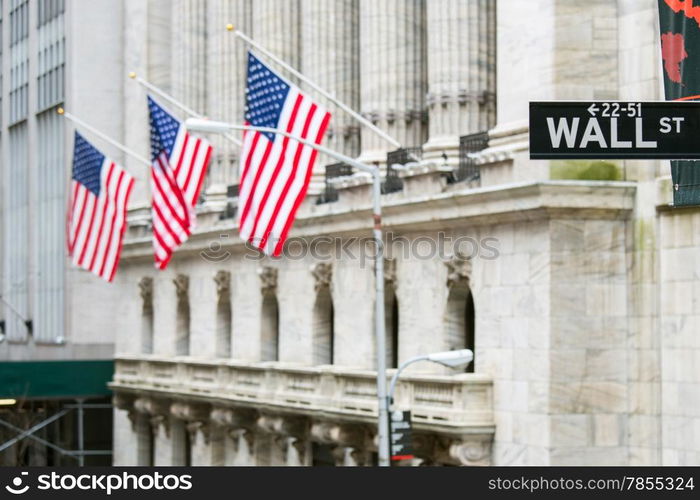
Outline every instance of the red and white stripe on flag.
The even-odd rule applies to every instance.
[[[241,173],[239,195],[238,224],[241,238],[267,254],[277,256],[281,254],[285,240],[293,224],[296,213],[307,192],[317,151],[311,147],[287,137],[251,131],[244,134],[240,159]],[[249,56],[246,124],[273,126],[317,144],[321,143],[331,117],[330,113],[295,86],[275,75],[254,56]],[[279,103],[279,112],[269,110]],[[260,74],[260,82],[256,81],[256,74]],[[271,88],[264,89],[265,81]]]
[[[186,241],[194,228],[196,222],[195,209],[202,187],[212,152],[212,146],[206,140],[189,134],[182,123],[149,96],[148,100],[151,130],[151,159],[153,244],[156,267],[160,269],[166,268],[175,250]]]
[[[128,201],[134,184],[134,179],[130,174],[100,153],[76,133],[76,149],[68,219],[68,249],[74,265],[90,271],[108,281],[113,281],[120,259],[123,237],[127,225],[126,218]]]

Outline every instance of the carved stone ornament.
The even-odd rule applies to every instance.
[[[385,285],[396,286],[397,279],[396,270],[396,259],[384,259],[384,277]]]
[[[170,414],[177,419],[188,421],[208,421],[211,410],[210,406],[206,404],[185,402],[173,402],[170,407]]]
[[[457,461],[458,465],[471,466],[485,466],[490,465],[491,449],[491,442],[482,440],[461,440],[452,442],[449,446],[449,453],[450,457]]]
[[[189,422],[186,426],[187,431],[190,435],[190,440],[192,444],[196,444],[199,435],[201,434],[204,439],[205,444],[210,444],[211,432],[211,426],[205,421],[201,421],[197,421]]]
[[[142,299],[144,309],[145,308],[152,308],[153,290],[153,278],[149,277],[143,277],[138,284],[140,291],[140,295]]]
[[[159,414],[151,417],[150,422],[153,432],[157,434],[161,425],[165,433],[166,437],[170,438],[170,419],[165,415]]]
[[[331,263],[325,262],[319,262],[312,266],[311,269],[312,274],[315,279],[315,291],[317,292],[321,289],[330,287],[331,282],[332,278],[332,267]]]
[[[239,453],[239,439],[242,437],[247,443],[249,449],[252,449],[254,444],[254,434],[253,432],[243,428],[233,429],[229,431],[229,435],[234,442],[235,450],[236,453]]]
[[[261,282],[261,291],[264,293],[275,293],[276,291],[278,280],[278,273],[277,269],[269,266],[266,266],[258,270]]]
[[[121,410],[133,410],[134,403],[137,398],[132,394],[118,392],[114,394],[112,399],[113,405],[117,408]]]
[[[444,263],[448,269],[447,284],[449,288],[450,288],[456,285],[469,285],[469,280],[472,270],[472,264],[469,258],[461,254],[457,254]]]
[[[304,418],[300,417],[291,417],[271,415],[260,415],[256,422],[257,429],[265,433],[272,434],[302,438],[308,435],[309,429],[308,421]]]
[[[217,286],[217,295],[220,300],[230,296],[231,273],[227,271],[220,270],[215,274],[214,280]]]
[[[333,422],[320,421],[312,423],[310,436],[313,441],[325,444],[332,444],[345,447],[361,448],[366,445],[367,434],[362,426],[338,424]]]
[[[178,274],[173,281],[174,285],[175,284],[178,301],[186,301],[188,293],[189,285],[189,276],[182,274]]]
[[[252,410],[242,410],[223,407],[215,407],[211,410],[210,419],[213,424],[223,427],[235,430],[246,429],[252,429],[256,422],[258,416],[256,412]]]
[[[169,414],[170,402],[164,399],[160,399],[148,397],[140,397],[135,401],[134,406],[137,411],[153,416],[161,415],[166,416]]]

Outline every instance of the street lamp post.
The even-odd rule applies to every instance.
[[[462,366],[466,366],[473,361],[473,352],[469,349],[463,349],[459,350],[447,351],[412,357],[400,364],[391,381],[386,403],[387,411],[390,411],[393,404],[393,398],[396,385],[400,375],[405,368],[414,363],[422,361],[429,361],[443,365],[452,368],[456,368]],[[388,441],[386,446],[389,447]],[[386,439],[389,440],[389,435]]]
[[[381,207],[381,173],[379,168],[367,165],[347,156],[285,131],[273,128],[241,125],[195,118],[188,118],[185,125],[189,130],[213,133],[226,133],[231,130],[252,131],[271,133],[281,135],[313,148],[339,161],[372,175],[373,183],[373,235],[376,246],[375,273],[375,320],[377,367],[378,440],[378,460],[379,466],[389,466],[389,433],[386,364],[385,350],[386,346],[384,295],[384,269],[383,262],[384,250],[382,232]]]

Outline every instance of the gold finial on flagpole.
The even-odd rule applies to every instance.
[[[233,31],[234,29],[234,25],[230,23],[226,25],[226,29],[229,31]]]
[[[132,71],[133,72],[129,72],[128,76],[130,77],[128,78],[135,79],[137,75],[136,74],[136,73]]]
[[[64,108],[60,107],[58,109],[57,107],[57,112],[59,115],[63,115],[64,113]]]

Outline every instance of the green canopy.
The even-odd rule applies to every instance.
[[[111,381],[114,371],[114,362],[110,360],[67,360],[65,361],[22,361],[0,362],[0,399],[10,398],[15,399],[73,398],[102,397],[112,394],[106,384]]]

